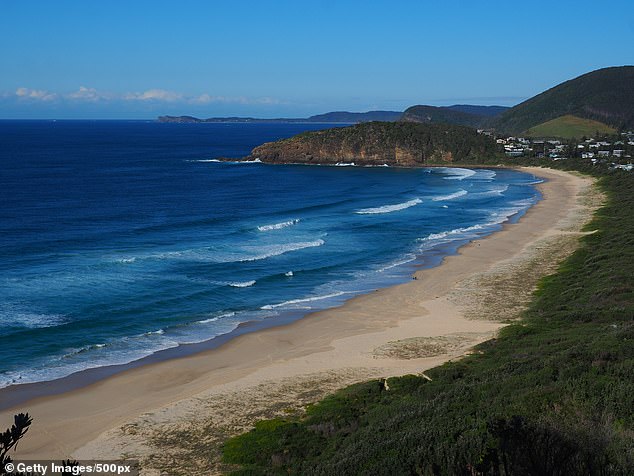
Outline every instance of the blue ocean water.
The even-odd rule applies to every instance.
[[[163,349],[206,340],[233,331],[242,321],[274,321],[290,313],[300,314],[339,304],[357,294],[409,279],[415,265],[435,263],[465,241],[491,233],[535,203],[539,197],[534,176],[510,170],[443,168],[410,169],[219,163],[214,157],[242,157],[258,144],[329,125],[301,124],[167,124],[127,121],[0,121],[0,386],[58,378],[83,369],[129,362]]]

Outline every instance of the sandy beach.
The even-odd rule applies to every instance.
[[[305,405],[343,386],[371,378],[418,373],[463,355],[477,343],[491,338],[502,325],[517,318],[540,277],[553,272],[559,262],[575,250],[582,227],[602,200],[589,178],[549,169],[522,168],[548,180],[539,186],[544,198],[515,224],[505,225],[502,231],[462,247],[457,255],[446,258],[441,266],[416,272],[413,281],[354,298],[339,307],[315,313],[293,323],[242,335],[216,349],[127,370],[80,389],[32,400],[0,413],[0,429],[9,426],[15,412],[28,412],[35,420],[14,457],[20,459],[95,459],[126,458],[142,460],[143,474],[213,474],[225,470],[218,458],[220,441],[250,427],[256,419],[288,414],[301,414]]]

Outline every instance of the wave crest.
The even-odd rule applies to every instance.
[[[422,203],[422,200],[418,198],[411,200],[402,203],[391,205],[387,205],[379,207],[362,209],[356,211],[355,213],[360,214],[381,214],[394,212],[409,208]]]
[[[266,259],[272,257],[281,255],[290,252],[313,247],[318,247],[324,245],[326,241],[320,239],[310,242],[302,242],[271,246],[265,249],[266,251],[262,254],[240,259],[237,261],[244,262]]]
[[[293,219],[287,221],[273,224],[258,226],[257,229],[262,232],[267,231],[282,229],[296,224],[300,222],[300,219]]]
[[[260,308],[263,310],[267,310],[299,304],[321,300],[340,296],[347,293],[339,291],[334,293],[321,296],[316,296],[302,299],[298,299],[286,301],[277,304],[265,305]]]
[[[230,282],[226,284],[229,284],[227,285],[232,287],[243,288],[252,286],[257,283],[256,282],[255,280],[250,280],[252,281],[240,282]]]
[[[458,191],[451,194],[433,197],[432,197],[431,201],[443,201],[450,200],[466,195],[468,192],[462,189]]]
[[[471,169],[457,168],[446,168],[442,171],[448,175],[443,178],[446,180],[463,180],[476,174],[477,172]]]

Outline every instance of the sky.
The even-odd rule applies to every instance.
[[[634,15],[630,0],[580,1],[393,0],[389,1],[281,0],[172,0],[0,0],[0,119],[146,119],[165,114],[199,116],[303,117],[329,111],[403,110],[414,104],[447,105],[456,104],[513,105],[561,82],[602,67],[634,64]]]

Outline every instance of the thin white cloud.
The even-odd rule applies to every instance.
[[[261,97],[263,98],[258,98],[256,101],[257,104],[270,105],[276,105],[281,104],[283,103],[279,100],[275,98],[267,97]]]
[[[188,95],[178,92],[156,88],[140,92],[114,93],[100,91],[94,88],[81,85],[76,91],[65,93],[58,93],[22,87],[18,88],[14,93],[6,93],[6,97],[15,97],[21,100],[36,100],[45,102],[57,100],[69,102],[105,102],[127,101],[150,102],[166,102],[199,105],[223,104],[228,105],[234,104],[239,105],[277,105],[286,103],[275,98],[269,97],[250,98],[245,96],[224,96],[205,93],[198,95]]]
[[[214,96],[207,94],[201,94],[201,95],[188,98],[188,102],[196,104],[202,104],[219,103],[232,104],[230,103],[239,104],[248,104],[247,98],[243,97],[234,97],[218,96]]]
[[[159,89],[151,89],[141,93],[136,92],[134,93],[128,93],[123,96],[123,99],[128,100],[151,101],[151,100],[162,101],[166,101],[171,102],[181,100],[184,98],[182,94],[176,92]]]
[[[57,94],[42,90],[37,90],[24,87],[21,87],[16,90],[15,94],[18,98],[29,99],[44,101],[52,101],[58,98]]]
[[[104,99],[110,99],[110,95],[99,92],[94,88],[89,88],[84,86],[80,86],[78,90],[72,93],[66,95],[65,97],[72,100],[82,100],[95,102]]]
[[[201,94],[201,95],[188,98],[188,102],[195,104],[208,104],[215,103],[232,104],[251,105],[255,104],[268,105],[280,104],[281,102],[277,99],[268,97],[258,98],[249,98],[242,96],[233,97],[221,96],[214,96],[207,94]]]

